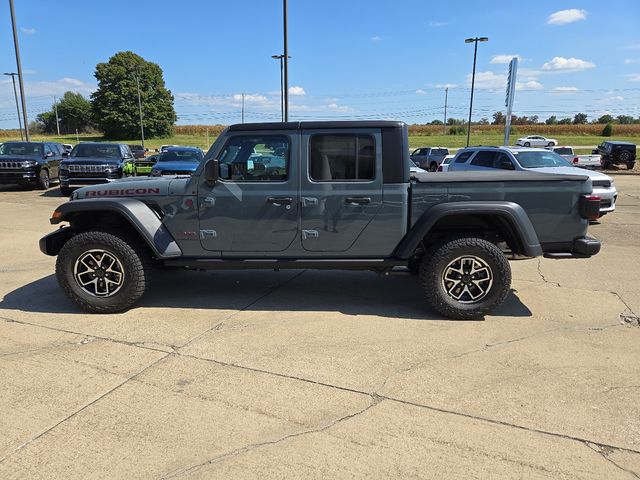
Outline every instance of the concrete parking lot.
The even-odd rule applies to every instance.
[[[475,322],[446,320],[425,307],[416,278],[402,272],[384,278],[373,273],[328,271],[162,272],[138,307],[119,315],[89,315],[76,310],[59,289],[53,275],[54,259],[40,254],[36,241],[52,229],[47,219],[62,199],[55,188],[45,194],[8,187],[0,189],[0,479],[74,478],[261,478],[640,478],[640,176],[616,175],[619,200],[616,212],[592,227],[590,233],[603,241],[602,253],[589,260],[531,260],[513,263],[513,291],[496,314]]]

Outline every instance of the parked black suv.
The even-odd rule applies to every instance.
[[[125,176],[125,170],[131,170],[127,164],[134,162],[133,155],[128,145],[116,143],[86,143],[76,144],[69,157],[60,163],[60,188],[62,195],[67,196],[71,194],[72,188],[77,187],[111,182]]]
[[[601,165],[604,170],[615,164],[617,165],[622,164],[626,165],[629,170],[634,169],[636,158],[636,145],[632,143],[617,141],[604,141],[591,153],[601,155]]]
[[[44,190],[49,188],[52,179],[58,179],[58,172],[60,163],[63,159],[64,148],[61,144],[50,142],[25,142],[11,141],[0,145],[0,184],[17,184],[29,186]]]

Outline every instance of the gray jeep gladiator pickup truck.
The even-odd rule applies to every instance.
[[[598,218],[599,205],[588,176],[509,171],[449,173],[410,181],[407,127],[403,122],[363,121],[355,122],[299,122],[233,125],[227,128],[214,143],[193,175],[155,178],[130,178],[76,190],[69,201],[55,209],[50,223],[66,225],[39,240],[42,252],[57,257],[56,276],[63,291],[78,307],[91,312],[118,312],[131,307],[145,292],[155,267],[181,267],[189,269],[367,269],[383,273],[402,265],[420,276],[427,302],[444,316],[461,319],[479,318],[499,305],[510,290],[511,274],[508,259],[537,257],[588,257],[599,252],[600,242],[586,235],[589,219]]]

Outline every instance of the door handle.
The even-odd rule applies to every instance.
[[[293,197],[267,197],[267,202],[274,205],[274,206],[291,205],[293,201]]]
[[[344,200],[346,204],[357,205],[365,205],[371,203],[371,198],[369,197],[346,197]]]

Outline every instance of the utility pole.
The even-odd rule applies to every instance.
[[[243,123],[244,125],[245,107],[245,95],[246,94],[242,93],[242,97],[241,116],[241,123]]]
[[[444,114],[444,132],[442,133],[446,134],[447,115],[447,111],[448,93],[448,87],[446,87],[445,90],[445,95]]]
[[[16,24],[14,6],[13,0],[9,0],[12,25],[14,42],[14,46],[17,66],[22,108],[24,123],[24,127],[26,142],[30,141],[27,113],[25,96],[23,79],[21,62],[19,50],[19,45]]]
[[[57,100],[55,94],[53,97],[54,99],[54,106],[56,122],[57,133],[58,137],[60,136],[59,117],[58,117]]]
[[[283,36],[284,46],[283,51],[284,59],[284,83],[283,87],[284,99],[284,122],[288,122],[288,57],[288,49],[287,26],[287,0],[283,0]]]
[[[9,73],[4,73],[4,75],[11,76],[12,78],[14,93],[15,99],[18,118],[19,126],[20,130],[21,140],[24,140],[21,117],[18,99],[15,80],[15,75],[16,77],[17,73],[13,72]]]
[[[137,88],[137,92],[139,112],[140,125],[141,133],[141,137],[142,149],[144,150],[145,146],[144,143],[145,139],[144,138],[143,115],[142,111],[141,100],[139,80],[138,71],[136,67],[135,74],[136,84]]]

